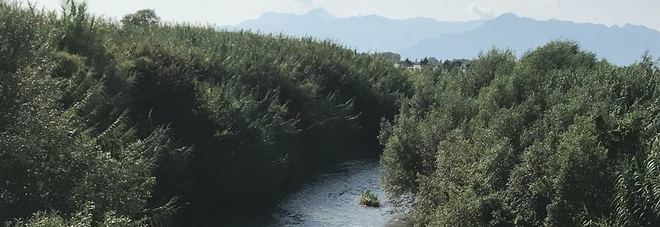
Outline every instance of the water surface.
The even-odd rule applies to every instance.
[[[278,205],[272,216],[271,226],[402,226],[406,226],[399,216],[394,213],[390,204],[386,201],[386,197],[379,184],[380,172],[378,161],[362,160],[343,163],[330,171],[320,175],[314,180],[305,184],[297,191],[284,198]],[[371,208],[359,205],[360,196],[365,190],[370,190],[377,195],[381,203],[381,208]]]

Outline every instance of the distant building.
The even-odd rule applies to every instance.
[[[422,65],[416,64],[410,66],[406,66],[398,63],[394,63],[393,67],[394,66],[396,68],[405,67],[406,69],[417,70],[421,70],[423,69]]]

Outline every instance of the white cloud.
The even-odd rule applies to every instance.
[[[473,3],[468,6],[468,10],[474,14],[478,15],[480,19],[491,19],[495,17],[497,15],[496,14],[493,9],[481,7],[474,3]]]

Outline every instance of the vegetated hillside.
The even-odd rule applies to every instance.
[[[660,226],[660,168],[660,67],[650,56],[644,56],[638,63],[621,67],[597,60],[594,54],[581,50],[576,44],[568,42],[553,42],[534,50],[517,59],[511,52],[494,50],[480,55],[466,67],[430,68],[414,78],[416,93],[404,102],[394,124],[384,123],[380,139],[386,147],[381,159],[385,186],[392,199],[400,205],[409,204],[413,210],[412,218],[420,225],[447,226]]]
[[[165,225],[216,226],[235,217],[267,209],[284,190],[321,166],[349,157],[377,154],[380,147],[376,139],[381,118],[392,118],[398,108],[400,98],[411,91],[405,73],[389,61],[350,51],[330,42],[259,35],[243,32],[219,32],[211,28],[161,23],[153,11],[140,11],[124,18],[121,24],[87,14],[84,4],[66,0],[62,14],[43,12],[0,0],[0,222],[16,220],[18,225],[51,223],[55,225]]]

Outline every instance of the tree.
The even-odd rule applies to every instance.
[[[395,53],[391,52],[385,52],[381,53],[378,53],[374,55],[380,57],[390,60],[397,62],[401,61],[401,57],[400,54]]]
[[[520,60],[511,51],[489,51],[472,60],[458,59],[443,62],[442,70],[426,70],[414,75],[416,93],[402,102],[400,113],[392,125],[383,123],[381,141],[385,148],[381,160],[384,187],[395,205],[412,200],[412,219],[420,226],[656,226],[660,223],[660,169],[657,164],[660,160],[660,130],[657,88],[660,83],[660,68],[647,57],[630,66],[617,66],[601,61],[572,42],[552,42],[525,54]]]
[[[436,65],[440,63],[440,62],[437,58],[433,57],[429,57],[425,58],[427,59],[429,64]]]
[[[151,26],[159,24],[161,20],[157,15],[153,9],[143,9],[131,14],[125,15],[121,21],[121,23],[125,26],[129,25],[138,26]]]
[[[425,66],[429,64],[429,62],[428,58],[424,57],[426,58],[424,58],[420,61],[420,65]]]
[[[413,65],[413,63],[410,59],[406,58],[403,62],[403,65],[409,67]]]

